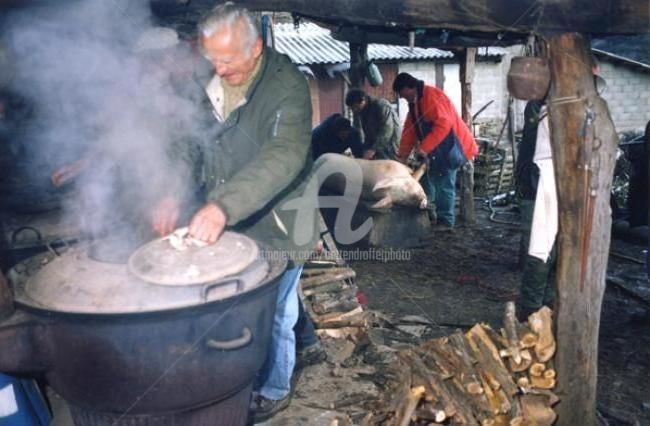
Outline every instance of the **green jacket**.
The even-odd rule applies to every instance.
[[[195,177],[200,179],[199,185],[204,189],[206,201],[216,203],[227,215],[229,229],[241,232],[280,251],[296,264],[303,263],[313,249],[318,236],[317,223],[317,187],[306,193],[307,183],[311,176],[312,157],[310,150],[311,126],[311,103],[307,81],[286,56],[279,54],[271,49],[265,49],[259,72],[250,86],[242,103],[228,115],[214,135],[201,142],[197,149],[188,145],[177,157],[193,164]],[[213,92],[213,103],[205,102],[211,107],[218,99],[219,89]],[[219,78],[215,76],[208,86],[220,86]],[[294,205],[299,199],[301,210],[292,209]]]
[[[399,118],[397,114],[387,100],[368,96],[368,104],[360,114],[360,119],[364,135],[364,149],[372,149],[376,151],[375,159],[396,159],[396,151],[399,146],[401,134]]]

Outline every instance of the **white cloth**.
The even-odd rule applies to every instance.
[[[550,135],[547,115],[539,122],[537,134],[535,154],[533,160],[539,168],[540,173],[534,209],[529,248],[528,254],[546,262],[550,255],[558,230],[558,207],[552,154],[550,142]],[[540,114],[546,114],[546,108],[542,108]]]

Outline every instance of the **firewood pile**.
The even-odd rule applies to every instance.
[[[319,336],[324,336],[337,338],[357,334],[358,329],[366,329],[368,325],[362,305],[358,301],[358,288],[354,283],[355,271],[349,267],[341,256],[321,217],[321,226],[323,245],[320,254],[305,263],[300,280],[299,292],[305,308],[316,328]]]
[[[397,359],[388,375],[391,379],[384,396],[363,419],[362,425],[435,425],[439,424],[486,425],[550,425],[557,419],[552,407],[559,399],[553,392],[556,380],[552,359],[555,352],[555,341],[551,330],[552,324],[551,311],[545,307],[529,316],[527,324],[516,321],[514,304],[510,301],[506,306],[503,329],[498,332],[485,324],[477,324],[464,334],[460,331],[399,351]]]
[[[366,328],[367,324],[363,309],[357,298],[358,289],[353,280],[356,275],[355,271],[349,267],[324,263],[320,261],[311,261],[306,264],[300,280],[301,295],[305,308],[318,330],[320,335],[324,334],[335,337],[342,332],[331,332],[332,329],[353,328]]]

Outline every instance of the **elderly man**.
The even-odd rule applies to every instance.
[[[311,105],[307,81],[286,56],[264,47],[257,22],[248,11],[228,2],[213,9],[200,24],[200,40],[204,55],[213,65],[215,74],[206,87],[211,109],[220,126],[215,140],[206,141],[199,147],[200,155],[179,155],[192,163],[198,161],[201,179],[198,183],[203,190],[202,205],[189,221],[189,234],[208,243],[215,243],[226,227],[246,234],[273,247],[291,259],[289,267],[281,278],[274,320],[270,353],[260,375],[258,394],[253,402],[254,421],[263,421],[289,405],[291,393],[291,379],[295,361],[295,337],[292,329],[297,320],[299,308],[296,288],[304,260],[314,247],[318,234],[315,220],[297,220],[297,211],[285,207],[286,200],[299,199],[315,212],[317,208],[317,194],[305,194],[306,181],[311,169],[310,137]],[[180,196],[164,198],[155,211],[153,219],[154,227],[160,234],[167,234],[175,228],[181,209]]]
[[[351,89],[346,96],[345,103],[359,117],[364,135],[364,144],[365,150],[363,158],[368,159],[396,159],[396,152],[399,142],[400,127],[399,118],[395,111],[387,100],[373,97],[368,95],[361,89]]]
[[[440,229],[452,229],[455,223],[455,183],[457,169],[468,160],[472,160],[478,154],[478,147],[469,129],[457,112],[453,104],[444,92],[419,80],[407,73],[399,73],[393,82],[393,90],[408,102],[409,112],[405,122],[398,154],[400,161],[404,162],[414,149],[417,156],[428,159],[429,167],[421,182],[429,201],[435,201],[435,211],[430,211],[431,221],[437,221]]]

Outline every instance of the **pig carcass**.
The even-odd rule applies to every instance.
[[[314,169],[323,188],[352,197],[359,195],[362,200],[369,201],[375,201],[371,208],[388,209],[394,205],[407,206],[413,206],[423,209],[427,208],[427,196],[418,181],[425,171],[425,164],[414,171],[402,163],[391,160],[368,160],[351,158],[342,154],[328,153],[319,157],[314,164]]]

